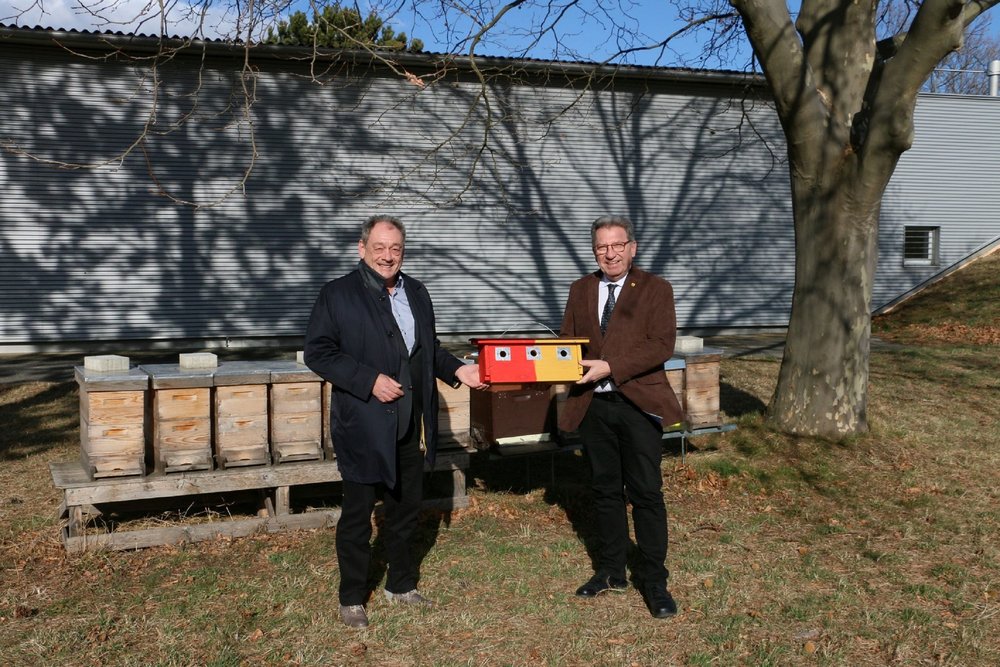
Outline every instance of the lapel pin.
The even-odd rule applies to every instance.
[[[636,285],[636,283],[634,282],[630,282],[630,287],[635,287]]]

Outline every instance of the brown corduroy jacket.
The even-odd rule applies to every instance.
[[[642,410],[661,419],[666,427],[683,420],[683,411],[666,378],[663,365],[673,354],[676,336],[676,318],[672,286],[665,280],[632,265],[616,303],[605,335],[601,335],[598,313],[598,293],[601,276],[599,271],[583,277],[571,284],[560,332],[560,336],[590,338],[583,355],[583,359],[603,359],[609,363],[615,385],[626,398]],[[572,432],[578,428],[591,402],[595,383],[583,385],[573,385],[559,422],[559,429]]]

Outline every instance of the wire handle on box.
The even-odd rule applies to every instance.
[[[553,336],[558,337],[558,334],[550,328],[544,324],[540,322],[536,321],[532,321],[528,323],[537,325],[552,334]],[[510,329],[508,328],[501,333],[498,337],[504,336]]]

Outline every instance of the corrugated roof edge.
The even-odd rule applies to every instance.
[[[66,30],[37,26],[32,27],[14,26],[0,23],[0,42],[46,45],[56,42],[66,47],[109,49],[145,53],[154,52],[162,48],[176,49],[192,47],[204,52],[222,55],[244,50],[244,43],[221,40],[206,40],[177,36],[159,36],[106,31]],[[535,59],[493,56],[476,56],[476,67],[504,70],[515,66],[524,71],[575,75],[586,74],[592,75],[736,85],[764,86],[763,75],[732,70],[716,70]],[[393,62],[403,65],[437,67],[444,65],[471,70],[471,57],[464,55],[430,52],[383,52],[375,54],[362,50],[319,49],[314,53],[311,47],[262,44],[252,45],[254,57],[277,59],[299,59],[316,56],[320,58],[349,57],[359,61],[375,61],[378,55],[391,57]]]

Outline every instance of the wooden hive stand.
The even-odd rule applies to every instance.
[[[50,463],[54,485],[64,494],[58,517],[64,522],[63,541],[68,552],[77,553],[92,550],[127,550],[163,545],[171,545],[299,529],[311,529],[335,526],[340,516],[340,507],[292,512],[291,498],[293,489],[310,485],[341,482],[338,467],[330,461],[303,462],[287,465],[231,468],[224,470],[181,472],[143,477],[125,477],[91,480],[76,461]],[[180,507],[187,507],[201,494],[221,494],[254,490],[261,494],[261,509],[258,514],[203,523],[179,524],[134,530],[103,532],[88,531],[88,524],[105,512],[120,508],[132,509],[156,499],[165,499]],[[433,471],[452,473],[452,495],[424,500],[424,507],[450,511],[468,507],[465,471],[469,465],[469,452],[461,450],[439,452]]]

